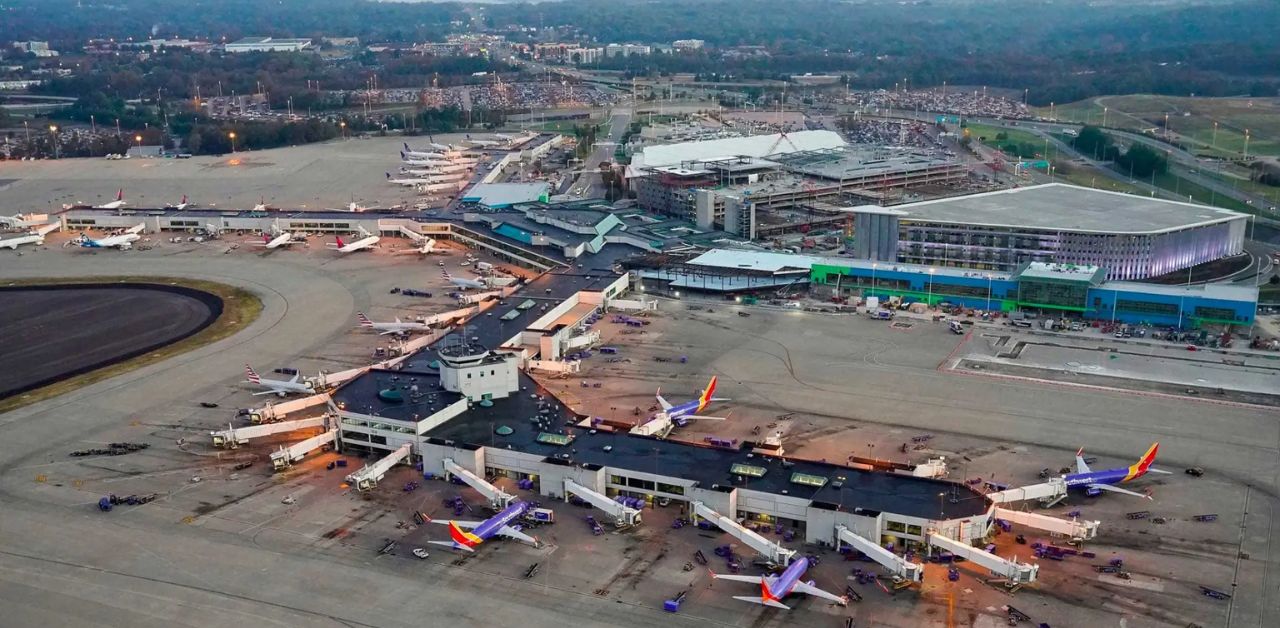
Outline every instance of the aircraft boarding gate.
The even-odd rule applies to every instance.
[[[492,508],[499,510],[505,509],[515,498],[467,469],[460,466],[451,459],[445,458],[442,463],[446,472],[459,478],[465,483],[485,496]]]
[[[613,517],[618,528],[637,525],[641,522],[641,511],[624,505],[611,499],[600,493],[579,484],[567,478],[564,483],[565,497],[567,501],[571,493],[588,502],[593,506],[604,511]]]
[[[254,438],[259,438],[271,435],[303,429],[317,427],[325,427],[328,419],[327,415],[322,415],[318,417],[283,422],[254,425],[238,428],[231,428],[210,433],[214,447],[227,447],[234,449]]]
[[[841,543],[846,543],[865,554],[874,561],[888,569],[895,580],[905,580],[918,583],[922,581],[923,573],[923,566],[900,557],[876,543],[857,534],[845,526],[840,525],[836,527],[836,544],[838,548]]]
[[[282,446],[279,450],[271,454],[272,465],[275,470],[282,470],[289,467],[295,462],[302,459],[308,453],[325,445],[332,445],[336,442],[337,428],[286,447]]]
[[[1084,541],[1096,538],[1100,521],[1082,521],[1074,519],[1068,520],[1030,512],[1015,511],[997,507],[993,511],[993,517],[1021,525],[1051,533],[1062,535],[1073,540]]]
[[[1003,580],[1012,588],[1036,581],[1039,565],[1034,564],[1020,563],[1015,560],[1008,560],[986,551],[941,535],[931,529],[927,537],[929,545],[962,557],[989,570],[995,576]]]
[[[366,465],[345,478],[348,483],[355,486],[358,490],[362,491],[374,488],[390,469],[409,457],[412,447],[410,443],[405,443],[396,450],[371,464]]]
[[[742,526],[733,519],[725,516],[709,508],[700,502],[690,502],[694,522],[699,516],[717,525],[722,530],[735,537],[754,550],[771,562],[780,565],[788,565],[797,552],[772,542],[757,533]]]

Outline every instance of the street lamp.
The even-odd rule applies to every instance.
[[[939,520],[945,520],[945,509],[944,504],[945,492],[938,493],[939,499],[940,513]]]
[[[236,133],[232,130],[228,135],[231,145],[231,152],[234,153],[235,151],[235,143]]]
[[[929,272],[928,295],[927,304],[931,307],[933,306],[932,301],[932,287],[934,274],[936,270],[935,268],[929,268]]]
[[[875,274],[878,267],[878,263],[873,263],[872,268],[872,280],[873,284],[872,289],[872,295],[873,297],[876,287],[876,279]]]
[[[59,144],[57,136],[58,127],[55,125],[50,125],[49,130],[51,134],[51,142],[55,151],[55,159],[59,158]]]
[[[344,121],[340,121],[340,133],[343,139],[347,138],[346,137],[345,132],[346,122]]]
[[[988,291],[986,307],[987,312],[991,312],[992,286],[992,275],[988,273],[986,277],[988,281]]]

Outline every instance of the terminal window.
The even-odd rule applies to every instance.
[[[1238,317],[1236,311],[1228,308],[1224,308],[1201,306],[1197,306],[1194,311],[1197,318],[1208,318],[1220,320],[1237,320]]]
[[[1174,316],[1178,315],[1179,307],[1177,303],[1165,303],[1142,301],[1138,301],[1121,299],[1116,301],[1116,307],[1117,311]]]
[[[1021,280],[1019,284],[1019,300],[1025,303],[1051,307],[1076,308],[1084,309],[1087,300],[1088,284],[1083,282],[1078,285],[1062,283]]]

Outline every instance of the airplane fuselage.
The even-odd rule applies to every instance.
[[[1105,484],[1112,485],[1124,483],[1146,474],[1129,467],[1124,467],[1065,475],[1063,479],[1066,487],[1086,487],[1092,484]]]
[[[776,600],[786,597],[794,591],[796,583],[803,577],[810,565],[808,559],[802,557],[792,563],[770,583],[766,578],[766,583],[762,585],[762,597],[771,597]]]
[[[497,534],[500,530],[521,517],[530,509],[531,504],[523,501],[516,501],[499,513],[483,522],[471,532],[483,540],[488,540]]]
[[[43,236],[35,235],[29,235],[8,239],[0,240],[0,249],[8,248],[15,251],[20,245],[29,244],[43,244],[44,240]]]

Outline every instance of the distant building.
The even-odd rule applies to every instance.
[[[570,63],[581,64],[588,64],[597,62],[604,57],[604,48],[572,48],[565,51],[565,61]]]
[[[677,51],[686,51],[702,49],[705,45],[705,41],[698,39],[686,39],[682,40],[677,40],[672,43],[672,47]]]
[[[12,42],[12,47],[22,52],[33,54],[38,57],[54,57],[59,56],[59,52],[55,50],[50,50],[48,42],[44,41],[27,41],[25,42]]]
[[[816,75],[811,73],[807,73],[802,75],[793,75],[790,77],[792,82],[802,85],[812,86],[817,85],[829,85],[834,84],[840,81],[840,76],[836,75]]]
[[[646,56],[651,54],[652,50],[651,46],[639,44],[618,44],[615,43],[606,45],[603,52],[606,58],[638,56]]]
[[[247,37],[235,42],[225,44],[224,49],[230,53],[263,52],[298,52],[311,47],[311,39],[278,39],[270,37]]]
[[[12,91],[25,90],[44,83],[44,80],[0,80],[0,91]]]
[[[359,47],[360,42],[358,37],[322,37],[322,42],[330,46],[344,48],[350,48]]]

